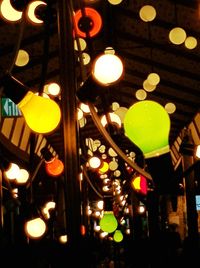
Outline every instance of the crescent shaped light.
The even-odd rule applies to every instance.
[[[0,14],[2,18],[6,20],[11,22],[15,22],[19,21],[22,17],[22,11],[17,11],[16,8],[15,10],[11,4],[10,0],[3,0],[0,5]]]
[[[27,8],[27,16],[30,22],[34,24],[42,24],[43,22],[43,20],[38,19],[35,14],[36,9],[40,6],[42,5],[46,6],[47,4],[45,2],[41,1],[34,1],[30,2]]]

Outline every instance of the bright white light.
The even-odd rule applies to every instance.
[[[111,54],[105,54],[97,58],[94,64],[93,73],[94,77],[99,83],[104,85],[107,86],[119,80],[121,77],[123,73],[123,65],[121,60],[118,56]]]

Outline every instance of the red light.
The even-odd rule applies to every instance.
[[[131,182],[131,185],[134,190],[142,194],[146,195],[147,193],[147,182],[145,177],[141,175],[137,175],[139,176],[134,177]]]
[[[80,9],[75,13],[74,17],[76,30],[78,35],[83,38],[86,37],[86,32],[88,32],[89,36],[92,37],[98,34],[102,27],[102,19],[100,15],[96,10],[92,8],[86,7],[85,9],[84,7],[85,15],[85,16],[82,15],[82,11]]]
[[[61,175],[64,169],[64,165],[63,165],[62,161],[57,158],[53,158],[51,161],[47,162],[46,163],[46,167],[45,165],[46,171],[50,176],[54,176],[55,177]]]

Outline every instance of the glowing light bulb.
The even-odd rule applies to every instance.
[[[113,232],[117,229],[118,223],[114,215],[113,211],[104,211],[104,214],[100,221],[100,226],[101,230],[108,233],[112,233]]]
[[[22,113],[27,124],[32,131],[38,133],[42,134],[46,134],[51,132],[56,129],[60,122],[61,117],[61,113],[59,105],[53,100],[33,93],[29,88],[24,85],[14,77],[8,74],[3,78],[3,82],[5,95],[9,98],[15,103]]]
[[[35,95],[33,92],[29,91],[26,95],[17,105],[18,107],[21,111],[24,117],[27,124],[31,130],[37,133],[45,134],[50,132],[57,128],[60,122],[61,117],[61,113],[60,108],[56,102],[50,99],[40,96]]]
[[[147,183],[146,178],[141,175],[134,177],[131,181],[131,185],[132,187],[135,191],[145,195],[147,194]]]
[[[123,73],[123,64],[120,58],[117,56],[113,54],[104,54],[96,58],[94,63],[93,74],[94,78],[98,81],[97,82],[105,86],[107,86],[116,82],[122,77]]]
[[[49,161],[46,162],[45,168],[47,173],[51,176],[56,177],[62,174],[64,170],[64,166],[63,162],[59,159],[55,157],[53,158]]]
[[[116,230],[114,233],[113,238],[115,242],[121,242],[123,239],[123,235],[121,231],[120,230]]]
[[[25,231],[28,237],[32,238],[33,239],[37,239],[43,236],[46,230],[46,225],[44,221],[40,218],[39,217],[34,219],[33,219],[26,222],[25,225]]]
[[[168,114],[164,107],[156,102],[147,100],[146,100],[135,103],[128,110],[125,116],[124,122],[124,126],[125,132],[128,138],[141,149],[145,157],[148,158],[160,155],[169,152],[169,139],[170,123],[170,119]]]

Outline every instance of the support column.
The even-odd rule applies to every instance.
[[[77,112],[76,101],[76,74],[74,50],[73,29],[73,18],[72,1],[68,0],[58,0],[58,27],[59,43],[60,69],[61,95],[62,100],[61,100],[63,135],[64,164],[65,168],[64,174],[65,194],[66,220],[66,225],[68,240],[67,244],[69,248],[69,253],[67,261],[68,263],[72,262],[74,267],[78,266],[78,260],[80,257],[80,245],[81,237],[80,233],[81,211],[79,179],[78,177],[79,173],[78,137],[76,116]]]

